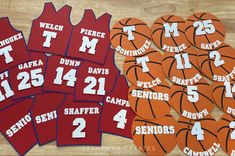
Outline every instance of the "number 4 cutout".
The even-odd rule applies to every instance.
[[[191,131],[191,135],[196,135],[198,141],[199,140],[200,142],[200,140],[204,140],[204,132],[201,127],[201,123],[199,122],[195,122],[193,127]]]
[[[122,109],[113,117],[113,121],[114,121],[118,122],[117,127],[117,128],[122,129],[126,128],[125,127],[126,122],[127,124],[126,114],[127,116],[127,110],[123,109]]]

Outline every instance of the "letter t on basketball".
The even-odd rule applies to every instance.
[[[147,62],[149,62],[149,60],[148,56],[144,56],[146,57],[141,57],[136,59],[137,63],[140,64],[141,62],[142,67],[142,71],[145,72],[149,72],[149,69],[146,63]]]

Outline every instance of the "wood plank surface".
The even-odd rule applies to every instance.
[[[168,0],[170,1],[162,0],[53,0],[54,5],[58,9],[67,4],[73,7],[71,17],[71,23],[76,24],[81,20],[85,8],[93,8],[97,18],[98,17],[105,12],[112,14],[111,26],[117,21],[126,17],[134,17],[142,19],[150,26],[157,17],[168,14],[174,14],[186,18],[195,12],[201,11],[213,13],[223,21],[226,29],[226,43],[230,44],[233,47],[235,47],[235,1],[231,0]],[[102,143],[101,147],[84,146],[62,147],[57,148],[55,142],[50,143],[41,147],[37,145],[26,155],[144,155],[136,149],[132,141],[132,140],[112,135],[103,134]],[[33,19],[37,18],[41,13],[43,9],[45,0],[0,0],[0,17],[8,16],[10,20],[15,28],[23,31],[26,40],[28,40],[30,30]],[[17,154],[4,137],[0,133],[0,155],[17,155]],[[116,53],[115,59],[116,63],[121,71],[124,57]],[[223,114],[216,106],[211,115],[217,119]],[[169,155],[184,155],[177,146]],[[177,120],[178,116],[173,109],[171,112]],[[216,155],[225,155],[221,149]],[[0,27],[0,31],[3,31]]]

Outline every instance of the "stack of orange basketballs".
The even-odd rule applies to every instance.
[[[134,18],[126,18],[119,21],[112,27],[110,36],[112,45],[115,50],[126,57],[123,67],[124,74],[132,86],[129,87],[128,97],[132,109],[137,115],[132,124],[132,132],[134,143],[140,150],[148,155],[163,155],[172,151],[177,144],[185,155],[213,155],[218,151],[220,147],[228,154],[235,155],[235,63],[234,58],[235,52],[233,48],[224,42],[225,36],[225,29],[223,23],[215,16],[209,13],[200,12],[189,16],[186,21],[183,17],[172,15],[167,15],[157,18],[152,25],[150,29],[144,21]],[[216,104],[226,113],[217,122],[210,114]],[[172,106],[180,116],[177,122],[170,114]],[[157,46],[158,50],[152,48],[152,42]]]

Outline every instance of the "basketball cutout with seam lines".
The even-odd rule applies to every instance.
[[[212,110],[214,107],[214,102],[212,97],[211,86],[203,79],[201,79],[201,80],[193,85],[187,86],[181,86],[177,84],[173,84],[170,90],[171,103],[174,108],[176,111],[178,113],[184,117],[186,118],[195,120],[196,119],[200,119],[204,118],[209,115],[209,114]]]
[[[161,65],[162,65],[162,57],[161,53],[151,48],[150,47],[143,55],[134,57],[126,57],[123,66],[123,71],[125,75],[125,76],[132,85],[142,88],[151,88],[160,84],[165,78]]]
[[[152,42],[151,43],[151,38],[150,29],[145,22],[136,18],[125,18],[115,23],[111,30],[110,34],[110,38],[112,46],[113,46],[116,51],[125,56],[136,56],[140,55],[146,51],[150,46]]]
[[[219,142],[220,143],[223,150],[225,152],[230,155],[234,155],[235,153],[235,117],[232,116],[227,114],[224,114],[220,119],[218,122],[217,127],[217,135]]]
[[[138,88],[134,86],[129,87],[128,98],[129,102],[132,109],[136,114],[143,118],[148,119],[154,119],[165,116],[165,115],[169,114],[170,110],[171,110],[170,95],[170,88],[169,84],[165,81],[164,82],[157,86],[152,88],[148,88],[142,89],[144,88]]]
[[[187,38],[191,44],[200,49],[208,50],[212,50],[220,46],[224,42],[225,36],[225,29],[223,23],[215,16],[209,13],[203,12],[198,12],[188,17],[188,18],[185,23],[185,33]]]
[[[191,120],[190,120],[183,117],[180,117],[177,122],[178,123],[176,127],[176,136],[177,144],[183,153],[187,155],[213,155],[219,150],[220,146],[217,139],[217,132],[216,127],[217,121],[210,115],[203,119]]]
[[[179,52],[185,50],[190,44],[187,39],[185,35],[185,20],[181,17],[173,15],[167,15],[160,17],[157,19],[155,21],[152,25],[151,30],[152,39],[157,47],[162,50],[166,52]]]
[[[170,115],[167,115],[163,117],[158,119],[152,120],[147,120],[136,116],[132,124],[132,134],[134,143],[138,149],[142,152],[147,154],[148,155],[165,155],[170,152],[175,148],[176,144],[175,127],[177,123],[176,122],[174,118]]]
[[[197,50],[194,48],[190,47],[188,48],[182,52],[176,53],[165,53],[162,60],[162,67],[165,74],[172,82],[181,85],[192,85],[199,81],[202,78],[201,73],[201,72],[198,65],[197,58],[198,50]]]
[[[215,102],[219,108],[228,114],[229,114],[235,117],[235,84],[234,80],[232,83],[232,81],[230,82],[213,82],[212,87],[212,95],[214,99]]]
[[[217,81],[222,82],[228,81],[235,80],[235,59],[234,54],[235,56],[235,50],[230,46],[226,44],[224,44],[212,51],[205,51],[201,50],[199,55],[198,56],[198,62],[200,70],[204,73],[206,77],[213,81]]]

